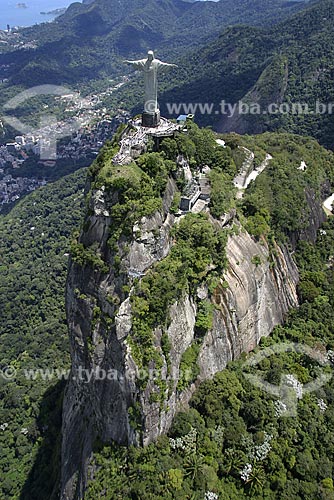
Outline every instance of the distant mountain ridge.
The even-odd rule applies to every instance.
[[[124,59],[142,56],[149,47],[156,50],[159,57],[178,63],[179,69],[161,77],[159,101],[163,115],[168,115],[167,103],[214,103],[214,112],[203,114],[197,113],[196,120],[203,125],[211,125],[223,132],[258,133],[265,131],[284,131],[313,136],[328,147],[334,147],[334,124],[331,114],[263,114],[247,115],[235,113],[232,117],[221,114],[219,104],[223,100],[234,106],[239,101],[259,104],[264,111],[269,103],[306,103],[313,109],[317,100],[322,103],[334,103],[334,0],[312,1],[308,4],[275,0],[267,2],[245,0],[189,3],[181,0],[95,0],[91,5],[75,3],[55,22],[23,30],[22,35],[25,40],[35,40],[37,49],[18,50],[0,55],[0,64],[10,64],[8,83],[2,86],[2,97],[15,85],[32,86],[42,83],[64,84],[78,86],[123,74],[128,71],[123,64]],[[123,101],[125,107],[130,108],[141,102],[142,91],[135,80],[120,91],[114,104]],[[254,26],[232,25],[242,21]],[[138,104],[134,111],[140,111]]]
[[[119,58],[139,55],[149,48],[158,49],[161,55],[179,55],[190,47],[199,46],[215,38],[225,26],[242,23],[254,25],[268,25],[285,18],[304,7],[305,3],[287,2],[283,0],[227,0],[216,2],[197,2],[191,3],[180,0],[124,0],[120,2],[116,0],[95,0],[94,2],[74,3],[67,9],[66,13],[53,22],[25,29],[21,33],[24,42],[33,42],[38,48],[21,49],[0,55],[0,64],[12,64],[8,83],[30,86],[43,79],[43,83],[77,83],[84,80],[117,74]]]
[[[277,25],[267,28],[237,26],[228,28],[213,42],[185,57],[179,65],[185,69],[170,77],[176,80],[167,82],[172,89],[165,92],[160,101],[163,112],[167,113],[165,103],[176,102],[203,102],[215,103],[217,114],[197,115],[197,120],[203,124],[214,125],[221,132],[258,133],[268,130],[283,130],[295,133],[315,136],[319,141],[330,147],[334,147],[334,124],[333,117],[334,107],[331,113],[315,114],[317,101],[323,105],[334,103],[334,0],[323,0],[317,3],[313,2],[308,8]],[[231,118],[220,114],[219,104],[223,100],[232,105],[240,101],[258,104],[264,112],[271,103],[290,105],[307,104],[311,113],[307,114],[280,113],[276,114],[236,114]]]

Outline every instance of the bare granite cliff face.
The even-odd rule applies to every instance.
[[[215,306],[213,328],[206,334],[199,356],[200,374],[201,380],[212,376],[230,361],[236,358],[243,352],[249,352],[255,347],[263,336],[268,336],[275,326],[282,323],[287,312],[290,308],[298,305],[298,299],[296,289],[299,277],[297,267],[288,251],[276,245],[274,251],[270,252],[267,244],[255,242],[247,232],[241,230],[239,234],[229,237],[227,248],[227,255],[229,264],[225,277],[225,286],[219,286],[214,294],[213,299]]]
[[[168,252],[171,244],[169,230],[173,223],[173,216],[168,212],[175,190],[174,181],[170,180],[167,185],[162,210],[149,217],[143,219],[134,227],[133,237],[130,243],[121,237],[117,244],[122,263],[122,273],[116,272],[115,256],[107,244],[111,226],[110,208],[117,200],[117,192],[107,194],[103,187],[92,192],[89,209],[79,240],[85,247],[92,248],[101,261],[108,264],[106,269],[101,269],[90,262],[78,263],[72,260],[69,267],[66,295],[66,304],[71,346],[72,367],[70,379],[66,390],[63,413],[62,482],[62,499],[82,498],[86,479],[86,467],[94,442],[97,438],[105,442],[115,441],[123,444],[137,443],[138,439],[134,427],[130,425],[129,409],[134,407],[140,396],[139,389],[133,379],[136,367],[126,344],[126,338],[131,330],[131,305],[123,290],[135,277],[142,275],[155,261],[162,259]]]

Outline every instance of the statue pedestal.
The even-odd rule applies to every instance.
[[[159,110],[153,114],[145,112],[142,113],[142,126],[144,127],[153,128],[158,126],[160,121],[160,112]]]

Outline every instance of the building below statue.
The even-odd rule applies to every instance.
[[[159,110],[153,114],[147,112],[143,112],[142,115],[142,125],[143,127],[154,128],[159,126],[160,122],[160,112]]]
[[[167,137],[173,137],[175,133],[181,130],[180,125],[160,116],[160,113],[156,115],[155,121],[159,115],[159,122],[156,126],[143,125],[142,119],[138,118],[129,121],[128,125],[122,133],[118,153],[113,158],[113,163],[119,165],[125,165],[130,163],[141,154],[147,150],[147,146],[149,139],[153,140],[156,150],[158,150],[160,141]],[[153,118],[154,118],[154,115],[149,115]]]

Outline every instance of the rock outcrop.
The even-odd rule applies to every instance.
[[[298,270],[286,248],[281,248],[275,244],[275,250],[270,252],[268,247],[264,242],[258,243],[253,240],[247,232],[241,232],[237,235],[233,235],[229,238],[227,246],[227,254],[229,265],[225,276],[224,287],[219,285],[212,299],[215,305],[213,328],[205,336],[199,357],[200,373],[201,380],[212,376],[219,371],[230,361],[238,357],[241,353],[250,351],[257,345],[261,338],[268,335],[276,325],[282,323],[287,312],[290,308],[298,305],[298,298],[296,292],[296,286],[298,282]]]
[[[96,252],[109,265],[107,274],[89,264],[82,266],[72,261],[69,269],[66,300],[71,343],[72,373],[66,390],[63,416],[62,480],[62,500],[83,498],[88,463],[95,441],[109,442],[114,441],[125,444],[147,444],[169,429],[173,418],[178,409],[188,402],[196,383],[178,391],[182,355],[193,343],[195,334],[196,304],[191,296],[186,294],[170,308],[169,314],[171,319],[167,332],[169,343],[169,360],[164,356],[162,346],[162,328],[154,330],[155,346],[163,361],[160,370],[161,382],[158,386],[153,378],[142,384],[140,370],[133,358],[128,340],[132,330],[131,298],[124,291],[125,286],[131,289],[133,281],[142,277],[154,263],[166,257],[172,243],[170,231],[175,219],[169,210],[175,191],[174,181],[169,180],[163,201],[163,208],[152,216],[144,218],[135,225],[131,241],[119,240],[118,245],[122,261],[122,273],[116,273],[113,253],[107,243],[111,221],[110,208],[117,199],[117,193],[108,193],[102,188],[93,192],[91,198],[90,214],[86,219],[79,241],[86,247],[94,247]],[[275,258],[264,242],[258,243],[240,228],[239,233],[229,237],[227,247],[228,269],[213,297],[214,307],[213,328],[205,334],[198,358],[200,373],[198,380],[204,379],[223,369],[228,361],[253,348],[263,335],[268,335],[276,324],[281,323],[289,308],[297,304],[296,287],[299,272],[286,249],[275,248]],[[205,297],[205,289],[201,293]]]
[[[237,221],[230,220],[226,226],[210,217],[209,221],[222,231],[233,228],[227,240],[226,255],[228,264],[212,294],[203,282],[197,289],[197,298],[186,292],[168,309],[169,324],[157,326],[153,332],[154,348],[159,359],[159,367],[153,359],[149,366],[141,367],[136,360],[132,342],[133,324],[134,320],[131,297],[137,284],[156,263],[168,255],[173,244],[172,228],[177,219],[169,212],[176,190],[175,181],[168,179],[161,210],[136,222],[130,236],[121,235],[115,245],[108,244],[112,225],[112,207],[118,200],[117,190],[109,192],[103,187],[91,192],[89,208],[78,243],[85,248],[93,249],[98,260],[104,266],[71,260],[67,282],[66,305],[71,344],[72,370],[65,394],[63,414],[63,428],[61,500],[83,499],[87,476],[87,467],[96,442],[146,445],[168,430],[177,411],[186,405],[199,382],[208,378],[225,368],[228,362],[253,349],[263,336],[269,335],[275,326],[282,323],[290,308],[299,305],[296,290],[299,278],[296,265],[287,247],[267,242],[264,238],[257,241],[246,232]],[[198,300],[212,301],[212,325],[201,338],[196,361],[197,374],[185,384],[182,361],[185,352],[199,342],[196,327]],[[304,232],[311,240],[323,220],[321,210],[310,193],[310,228]]]

